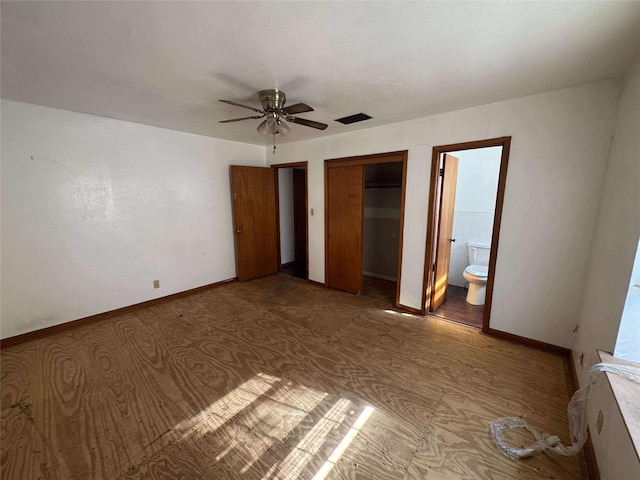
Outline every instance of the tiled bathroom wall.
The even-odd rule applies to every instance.
[[[466,282],[463,276],[463,272],[468,264],[468,242],[485,244],[490,245],[492,235],[493,221],[493,213],[461,211],[455,211],[454,216],[453,237],[456,241],[452,243],[448,283],[457,286],[464,287]]]

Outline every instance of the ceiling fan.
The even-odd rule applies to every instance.
[[[259,97],[263,108],[262,110],[249,106],[227,100],[218,100],[221,102],[251,110],[257,113],[258,115],[219,121],[219,123],[228,123],[251,119],[259,119],[267,117],[257,128],[257,131],[264,136],[280,134],[282,137],[289,133],[291,129],[286,122],[298,124],[321,130],[326,129],[328,125],[323,123],[301,118],[294,116],[296,114],[315,111],[313,108],[303,103],[298,103],[285,108],[286,96],[284,92],[276,89],[260,90]]]

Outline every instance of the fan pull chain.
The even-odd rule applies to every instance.
[[[272,154],[275,155],[276,151],[276,136],[277,135],[273,134],[273,150]]]

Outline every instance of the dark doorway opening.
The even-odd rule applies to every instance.
[[[278,196],[279,262],[279,268],[281,272],[304,280],[308,280],[308,244],[307,205],[307,170],[306,162],[297,164],[289,164],[274,166],[277,170]]]

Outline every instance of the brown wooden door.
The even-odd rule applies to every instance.
[[[236,249],[236,263],[238,280],[243,281],[278,272],[277,229],[275,178],[276,170],[271,168],[236,166],[230,166],[230,173],[232,194],[234,225],[234,233]]]
[[[451,249],[452,236],[458,163],[458,159],[450,154],[444,154],[443,171],[441,183],[440,204],[438,219],[438,227],[434,276],[434,282],[432,292],[430,311],[434,311],[445,301],[447,288]]]
[[[332,167],[327,169],[327,252],[326,271],[327,286],[356,294],[360,293],[362,289],[362,259],[364,188],[364,165],[359,165],[352,166]]]

